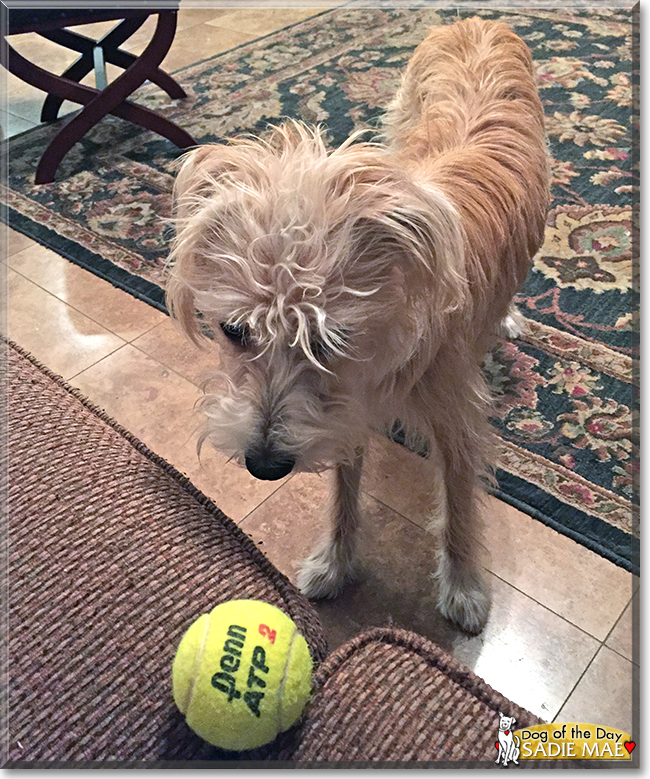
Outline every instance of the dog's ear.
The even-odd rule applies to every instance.
[[[228,163],[229,148],[221,144],[211,144],[198,147],[183,155],[177,162],[178,172],[173,191],[175,235],[167,267],[166,302],[170,313],[190,340],[200,345],[203,339],[195,305],[195,291],[201,284],[200,279],[209,273],[209,268],[205,266],[200,246],[205,234],[204,214],[217,185],[218,178]],[[215,214],[211,214],[211,229],[216,230]]]
[[[382,205],[373,215],[360,218],[355,227],[355,237],[361,261],[387,263],[391,279],[402,279],[403,289],[407,299],[427,296],[429,305],[433,302],[435,311],[442,315],[457,309],[467,296],[464,250],[465,242],[458,215],[453,206],[443,194],[432,188],[408,182],[400,182],[402,191]]]
[[[174,211],[176,219],[183,220],[200,208],[206,197],[214,187],[217,177],[227,163],[229,148],[222,144],[210,144],[197,147],[181,156],[174,164],[178,169],[173,191]]]

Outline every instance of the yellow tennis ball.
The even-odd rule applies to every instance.
[[[258,600],[233,600],[216,606],[209,614],[203,614],[189,628],[181,639],[172,667],[172,683],[174,700],[190,728],[209,743],[226,750],[248,750],[264,745],[292,726],[300,716],[311,690],[312,661],[306,641],[298,632],[295,623],[278,608]]]

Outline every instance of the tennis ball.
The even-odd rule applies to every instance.
[[[217,605],[209,614],[203,614],[189,628],[181,639],[172,667],[172,685],[174,701],[191,729],[209,743],[226,750],[248,750],[264,745],[289,728],[298,720],[310,693],[312,662],[306,641],[298,632],[295,623],[278,608],[258,600],[234,600]]]

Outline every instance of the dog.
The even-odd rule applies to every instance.
[[[535,85],[531,55],[524,42],[504,24],[474,18],[433,28],[408,62],[399,90],[386,113],[381,142],[363,141],[356,134],[338,148],[328,151],[323,130],[289,120],[263,139],[245,138],[195,148],[182,159],[174,189],[176,235],[172,249],[167,294],[169,310],[189,339],[202,344],[211,331],[220,344],[220,367],[201,404],[207,423],[198,447],[208,440],[260,479],[275,480],[294,472],[334,471],[332,529],[301,567],[298,585],[309,598],[333,597],[355,574],[355,531],[359,523],[359,489],[364,453],[370,434],[399,428],[407,446],[425,440],[431,491],[431,530],[441,535],[437,564],[438,605],[443,615],[471,634],[480,632],[487,619],[490,599],[481,573],[477,499],[490,459],[489,392],[479,366],[504,321],[514,323],[511,302],[542,240],[549,197],[548,166],[542,106]]]
[[[518,760],[520,752],[520,742],[518,737],[513,735],[512,728],[516,721],[515,717],[509,717],[499,712],[498,748],[498,754],[496,763],[502,762],[507,767],[509,760],[518,765]]]

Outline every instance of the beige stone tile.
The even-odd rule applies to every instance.
[[[204,8],[190,8],[184,7],[182,2],[177,19],[177,33],[189,28],[202,24],[209,23],[217,17],[221,11],[218,7]],[[219,4],[215,3],[215,6]]]
[[[129,38],[122,44],[121,48],[126,51],[136,54],[140,54],[152,38],[155,31],[158,16],[150,15],[141,27]],[[110,23],[109,28],[114,25],[116,23]]]
[[[276,566],[295,583],[300,563],[309,552],[321,533],[327,529],[326,503],[328,495],[329,475],[307,474],[298,473],[293,476],[267,500],[244,519],[240,526],[257,541],[261,542],[260,547]]]
[[[64,258],[44,246],[35,244],[12,255],[7,262],[11,267],[58,298],[100,324],[126,341],[132,340],[166,319],[166,315]]]
[[[8,111],[0,110],[0,140],[11,138],[36,126],[35,123]]]
[[[371,440],[364,463],[362,482],[363,490],[419,525],[426,529],[430,515],[431,495],[430,471],[426,461],[421,457],[383,436],[375,435]]]
[[[559,722],[584,722],[621,729],[638,741],[638,720],[635,729],[633,723],[633,700],[634,690],[638,690],[639,678],[639,668],[607,647],[603,646],[568,699],[554,719]]]
[[[214,343],[207,344],[205,348],[200,348],[191,343],[177,328],[173,321],[169,317],[165,316],[163,321],[134,341],[134,345],[196,385],[200,386],[216,368],[219,360],[218,345]]]
[[[10,43],[13,48],[31,62],[49,72],[61,74],[77,59],[78,53],[65,48],[32,33],[11,36]],[[7,104],[6,109],[26,121],[32,126],[40,124],[40,114],[43,102],[46,97],[46,93],[30,85],[13,75],[8,74],[6,85]],[[72,104],[66,102],[60,115],[64,115]]]
[[[61,73],[77,59],[78,53],[47,40],[33,32],[17,35],[12,35],[9,42],[16,51],[31,62],[51,72]],[[12,78],[8,80],[7,88],[9,93],[26,91],[20,79]]]
[[[603,642],[631,597],[633,581],[630,573],[551,528],[493,497],[488,497],[485,504],[485,540],[490,553],[489,569],[545,606]]]
[[[484,522],[484,542],[489,554],[486,564],[491,571],[545,606],[602,641],[608,634],[631,596],[632,578],[629,573],[565,536],[492,496],[487,496],[482,503],[481,510]],[[423,459],[399,445],[381,437],[375,437],[371,443],[362,483],[365,490],[423,528],[428,525],[432,485],[429,470]],[[609,582],[606,590],[601,587],[602,581]],[[593,597],[593,592],[599,592],[598,598]]]
[[[7,71],[5,72],[4,93],[4,98],[9,102],[16,97],[22,97],[28,99],[41,99],[41,104],[45,97],[45,92],[40,90]],[[8,106],[3,107],[8,108]]]
[[[566,699],[599,647],[597,641],[495,576],[488,574],[493,603],[488,623],[482,634],[475,637],[467,636],[444,619],[437,611],[435,585],[432,579],[436,544],[433,537],[389,508],[368,496],[364,496],[358,554],[360,578],[334,600],[317,602],[316,606],[325,626],[330,647],[334,647],[365,628],[390,624],[416,631],[448,650],[502,693],[544,719],[550,719]],[[276,566],[295,582],[300,563],[326,528],[329,477],[297,474],[241,523],[241,527],[254,538]]]
[[[622,655],[626,658],[638,664],[640,660],[640,616],[638,600],[640,595],[637,592],[627,606],[605,642],[606,646]]]
[[[235,10],[223,10],[218,12],[213,20],[206,21],[206,24],[220,27],[255,36],[262,36],[296,23],[315,15],[326,9],[322,8],[242,8]]]
[[[393,624],[418,631],[450,650],[460,633],[438,613],[435,603],[434,585],[431,578],[434,550],[433,540],[421,530],[387,507],[368,496],[362,496],[362,521],[358,544],[359,579],[351,584],[335,599],[318,601],[315,605],[324,624],[330,648],[334,648],[366,628]],[[241,525],[277,567],[295,583],[300,566],[320,538],[328,533],[330,528],[329,505],[332,473],[323,474],[298,474],[247,517]]]
[[[176,70],[211,57],[254,39],[255,35],[242,33],[227,29],[200,24],[177,31],[172,45],[161,65],[162,69],[170,73]],[[123,49],[139,55],[148,44],[151,38],[151,32],[141,29],[124,45]]]
[[[198,25],[214,18],[219,10],[212,8],[180,8],[177,18],[176,34],[184,30]],[[134,41],[142,40],[144,46],[151,39],[155,31],[158,19],[157,15],[153,14],[148,17],[144,23],[121,47],[131,51],[129,44]],[[71,28],[80,33],[97,39],[106,34],[117,25],[117,20],[89,25],[83,25]]]
[[[196,441],[204,419],[194,408],[200,392],[196,386],[130,344],[73,378],[71,383],[145,444],[184,474],[229,516],[236,521],[240,520],[281,485],[276,482],[260,482],[234,463],[228,463],[225,457],[205,445],[200,464],[196,452]]]
[[[9,227],[3,223],[0,223],[0,245],[3,256],[2,257],[3,261],[6,261],[8,257],[24,249],[35,245],[35,242],[27,236]]]
[[[7,126],[11,132],[6,133],[11,137],[41,124],[41,120],[40,116],[43,102],[45,98],[45,93],[39,90],[34,89],[30,94],[16,94],[7,96],[6,110],[10,113],[12,117],[17,117]],[[16,120],[22,120],[20,123]]]
[[[11,269],[8,269],[8,281],[7,324],[9,337],[26,349],[53,371],[67,378],[83,370],[122,346],[124,341],[94,321]]]
[[[193,410],[199,392],[195,386],[131,345],[126,344],[123,348],[74,377],[70,382],[78,388],[91,400],[102,408],[120,424],[142,441],[155,452],[168,459],[167,455],[180,448],[195,436],[201,421],[199,414]]]
[[[498,691],[546,721],[551,722],[600,646],[595,639],[495,576],[489,575],[492,594],[492,605],[487,626],[480,636],[464,638],[455,645],[453,653]]]
[[[114,20],[113,21],[97,22],[98,23],[77,25],[69,28],[72,30],[88,37],[98,40],[112,30],[119,22]]]

